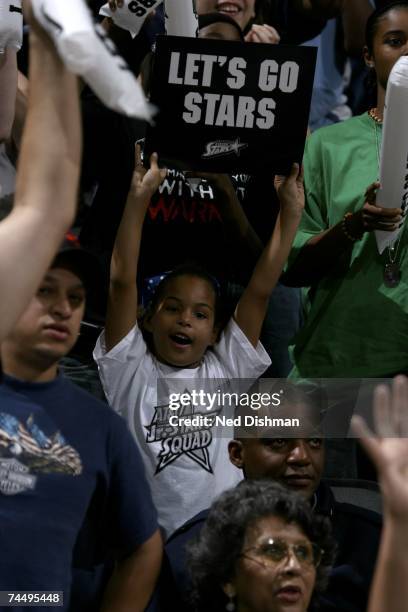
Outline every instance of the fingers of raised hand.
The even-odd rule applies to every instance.
[[[293,163],[291,167],[290,174],[289,176],[292,178],[297,179],[299,175],[300,171],[300,167],[298,163]]]
[[[150,157],[150,168],[154,170],[157,170],[158,168],[158,157],[157,153],[153,152]]]
[[[142,155],[141,148],[140,144],[136,143],[135,146],[135,167],[138,166],[142,165]]]
[[[352,416],[351,428],[354,434],[359,437],[361,443],[383,477],[387,472],[387,468],[392,468],[392,472],[388,469],[388,481],[392,475],[397,477],[397,473],[403,472],[404,480],[406,481],[408,450],[407,440],[402,439],[398,441],[394,438],[408,438],[408,379],[403,376],[398,376],[393,380],[392,389],[385,385],[380,385],[375,388],[373,406],[374,425],[375,435],[369,428],[364,420],[359,416]],[[397,491],[401,484],[397,478],[394,484]]]
[[[134,180],[141,181],[146,173],[146,169],[143,165],[141,148],[139,144],[135,144],[135,155],[134,176]]]
[[[398,376],[393,380],[392,393],[392,406],[391,406],[394,429],[397,434],[403,437],[408,437],[408,379],[404,376]]]
[[[251,29],[249,33],[246,35],[245,40],[247,42],[254,42],[272,44],[278,44],[280,40],[280,37],[277,31],[273,27],[266,24],[262,25],[254,24]]]
[[[277,189],[277,192],[283,183],[285,181],[286,177],[282,175],[275,175],[274,180],[274,185],[276,191]]]
[[[291,169],[290,173],[290,177],[294,179],[296,181],[298,188],[302,188],[303,190],[304,174],[304,170],[303,165],[299,165],[298,163],[293,163]]]
[[[137,173],[145,174],[146,170],[143,165],[141,148],[139,144],[135,144],[135,162],[134,171]]]
[[[166,176],[167,172],[167,168],[159,168],[158,161],[158,154],[155,152],[151,154],[150,158],[149,181],[152,177],[154,183],[157,183],[157,186],[163,181]]]
[[[390,389],[384,385],[379,385],[375,390],[374,394],[373,409],[373,414],[376,434],[383,438],[393,438],[396,434],[393,413],[392,398]]]
[[[351,422],[351,429],[353,433],[358,439],[368,455],[376,466],[377,468],[380,466],[382,457],[381,452],[380,442],[378,439],[368,426],[364,419],[358,415],[353,415]]]
[[[381,385],[377,386],[374,392],[373,407],[373,411],[375,430],[378,436],[385,438],[406,437],[408,434],[408,379],[404,376],[398,376],[394,378],[391,389],[385,385]]]

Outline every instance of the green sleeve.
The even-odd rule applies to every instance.
[[[304,245],[314,236],[320,233],[328,228],[327,215],[327,188],[325,188],[325,172],[322,143],[318,133],[316,133],[307,140],[304,158],[304,177],[306,201],[304,210],[298,231],[295,237],[289,261],[290,264],[296,259]]]

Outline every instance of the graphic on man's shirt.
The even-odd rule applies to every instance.
[[[58,430],[49,438],[35,423],[32,415],[23,423],[10,414],[0,412],[0,492],[6,495],[12,495],[35,488],[37,478],[35,474],[61,473],[74,476],[80,475],[82,471],[82,463],[79,455],[75,449],[69,445]]]
[[[161,442],[161,449],[157,455],[158,461],[155,476],[175,461],[181,457],[187,457],[209,473],[213,473],[209,453],[209,447],[213,439],[211,427],[203,425],[198,426],[184,425],[170,425],[169,418],[177,416],[179,421],[184,417],[191,417],[199,415],[210,417],[219,414],[219,410],[210,412],[205,410],[197,411],[191,401],[188,405],[182,406],[177,411],[171,410],[168,404],[156,406],[154,415],[150,425],[145,426],[147,430],[146,443]],[[188,389],[184,392],[188,394]]]

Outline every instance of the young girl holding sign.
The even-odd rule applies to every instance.
[[[218,300],[217,289],[211,277],[202,271],[190,269],[172,272],[158,287],[150,310],[145,318],[144,327],[151,335],[151,343],[147,345],[136,319],[138,302],[136,275],[143,221],[151,198],[166,174],[157,167],[157,157],[153,155],[148,173],[141,165],[138,150],[131,189],[116,239],[111,264],[110,295],[105,332],[98,341],[94,355],[98,365],[106,394],[111,404],[127,421],[141,451],[162,526],[168,535],[192,516],[207,506],[218,493],[236,483],[240,476],[227,462],[227,439],[214,439],[211,427],[189,427],[175,424],[172,418],[181,414],[170,410],[169,399],[161,403],[157,395],[158,382],[162,379],[182,380],[182,390],[200,389],[206,380],[248,379],[248,385],[263,373],[271,361],[258,341],[270,294],[276,283],[287,258],[302,212],[304,199],[302,181],[298,165],[293,166],[290,176],[276,178],[276,186],[281,204],[281,212],[273,234],[258,262],[232,318],[218,340]],[[183,410],[189,414],[210,414],[204,405],[199,412],[191,405]]]

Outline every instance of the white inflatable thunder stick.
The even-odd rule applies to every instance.
[[[191,37],[196,37],[198,29],[198,17],[195,6],[195,0],[165,0],[165,26],[167,35]]]
[[[23,37],[23,25],[22,0],[0,0],[0,54],[4,53],[7,47],[17,50],[21,49]]]
[[[124,0],[123,6],[119,7],[114,11],[111,11],[108,3],[102,6],[99,14],[108,17],[110,17],[117,26],[130,32],[134,38],[139,32],[146,18],[163,0]]]
[[[124,114],[149,120],[151,116],[151,111],[140,86],[124,60],[118,53],[114,44],[101,27],[94,24],[91,14],[84,0],[32,0],[32,5],[35,17],[51,37],[64,64],[74,73],[82,77],[106,106],[114,110]]]
[[[381,186],[377,193],[376,203],[380,206],[386,208],[402,208],[404,219],[408,209],[408,56],[403,56],[396,62],[389,76],[386,93],[380,163],[380,182]],[[377,246],[380,253],[388,246],[395,242],[401,229],[392,232],[376,231]]]

